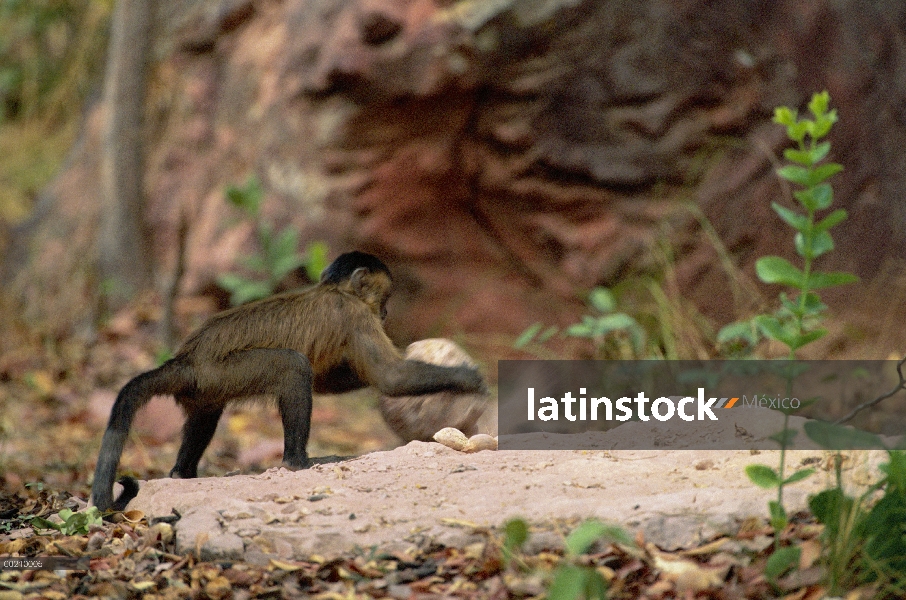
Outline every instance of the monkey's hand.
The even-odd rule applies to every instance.
[[[463,371],[464,386],[461,391],[469,393],[478,393],[486,395],[490,392],[487,382],[479,370],[464,364],[457,368]]]
[[[465,363],[461,365],[453,367],[443,367],[449,374],[449,379],[444,389],[463,393],[470,393],[487,394],[489,390],[486,380],[478,369]]]

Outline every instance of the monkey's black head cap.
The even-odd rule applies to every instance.
[[[348,279],[356,269],[363,267],[373,273],[384,272],[390,277],[390,272],[388,268],[380,259],[373,255],[358,251],[353,251],[342,254],[336,259],[322,272],[321,279],[322,283],[338,284]]]

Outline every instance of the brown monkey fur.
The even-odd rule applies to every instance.
[[[263,395],[276,398],[284,430],[284,464],[296,469],[309,466],[306,447],[309,435],[313,393],[339,393],[371,385],[387,396],[417,395],[449,390],[466,393],[484,390],[485,384],[477,370],[467,366],[445,367],[403,358],[382,328],[392,283],[389,270],[380,259],[366,253],[352,252],[341,255],[325,270],[318,285],[306,290],[278,295],[231,309],[214,316],[185,342],[174,357],[160,367],[131,379],[121,390],[113,406],[96,467],[91,499],[100,510],[122,510],[137,492],[137,483],[124,477],[124,492],[114,501],[112,487],[123,448],[136,412],[155,395],[173,395],[186,414],[182,443],[170,477],[195,478],[201,456],[209,444],[225,406],[232,401]]]

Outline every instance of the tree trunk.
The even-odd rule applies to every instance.
[[[104,103],[107,113],[101,161],[102,209],[100,219],[98,268],[100,277],[102,302],[105,309],[115,309],[137,293],[151,286],[151,273],[147,238],[143,218],[143,182],[144,160],[142,127],[146,86],[146,70],[153,12],[153,0],[119,0],[114,10],[104,85]]]

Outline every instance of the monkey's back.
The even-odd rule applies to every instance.
[[[348,316],[368,311],[367,307],[353,295],[334,287],[317,286],[304,291],[277,295],[227,310],[214,316],[184,342],[177,353],[177,358],[181,357],[196,365],[219,361],[235,352],[256,348],[271,348],[292,349],[305,355],[317,371],[331,368],[343,361],[343,352],[352,333],[348,324],[355,321]]]

